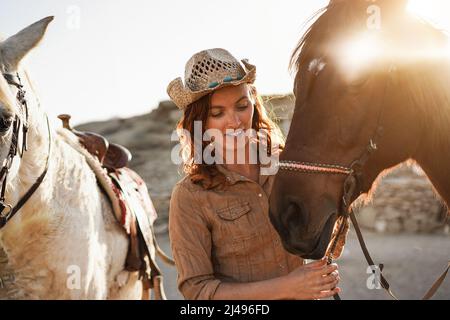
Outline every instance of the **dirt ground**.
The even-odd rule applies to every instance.
[[[421,298],[445,268],[450,258],[450,236],[446,234],[404,234],[388,235],[364,231],[365,238],[369,249],[376,263],[383,263],[385,267],[383,273],[390,283],[395,294],[402,300],[416,300]],[[341,280],[340,286],[342,290],[341,299],[346,300],[378,300],[391,299],[383,290],[367,289],[367,281],[370,276],[367,272],[367,266],[355,235],[351,232],[342,258],[338,263],[340,268]],[[176,269],[159,262],[160,266],[164,271],[165,290],[168,299],[183,299],[176,286]],[[439,300],[450,300],[450,274],[434,299]],[[161,246],[166,252],[170,252],[168,234],[161,234],[157,237]]]

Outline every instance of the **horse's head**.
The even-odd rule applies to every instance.
[[[43,37],[48,25],[53,19],[53,17],[48,17],[31,25],[14,35],[0,42],[0,72],[1,70],[0,80],[0,167],[5,166],[5,161],[9,161],[8,156],[12,151],[11,146],[17,138],[18,153],[23,152],[22,147],[23,136],[22,131],[23,126],[29,126],[30,122],[27,115],[27,111],[21,103],[21,93],[26,92],[26,98],[29,106],[36,106],[37,98],[32,95],[33,90],[26,74],[20,67],[20,63],[25,56],[38,44]],[[9,179],[13,176],[17,170],[18,166],[16,161],[9,174]],[[28,110],[29,113],[35,110]]]
[[[418,106],[419,102],[424,102],[426,93],[421,90],[431,78],[431,70],[436,73],[436,59],[431,59],[430,48],[444,48],[447,40],[441,33],[407,14],[404,0],[367,1],[363,0],[333,0],[302,39],[292,59],[297,71],[294,89],[297,100],[289,134],[280,161],[294,161],[320,165],[327,164],[350,168],[355,161],[364,158],[357,187],[350,200],[354,201],[360,194],[369,192],[376,178],[383,171],[415,156],[425,130],[426,106]],[[325,254],[343,201],[345,174],[318,173],[280,170],[276,176],[270,200],[270,215],[272,222],[282,238],[286,249],[305,258],[319,259]],[[377,151],[367,156],[371,141],[377,144]],[[437,57],[437,49],[433,54]]]

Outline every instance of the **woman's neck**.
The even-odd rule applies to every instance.
[[[240,159],[236,150],[234,156],[234,161],[231,162],[224,159],[223,166],[228,170],[239,174],[258,183],[260,171],[260,167],[257,155],[256,153],[251,156],[251,152],[258,149],[252,149],[256,147],[253,143],[248,143],[245,148],[245,154],[244,159]]]
[[[256,182],[258,182],[259,178],[260,168],[259,164],[224,164],[224,167],[228,170],[239,174],[247,178]]]

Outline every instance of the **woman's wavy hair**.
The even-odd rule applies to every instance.
[[[217,186],[226,184],[226,178],[217,168],[215,164],[206,164],[201,156],[202,163],[195,163],[196,155],[196,151],[194,147],[195,141],[190,137],[194,137],[194,121],[202,121],[202,138],[206,128],[206,124],[210,110],[211,94],[207,95],[187,106],[181,119],[177,125],[177,130],[181,144],[181,154],[183,161],[182,167],[185,174],[189,176],[192,182],[199,184],[206,189],[210,189]],[[262,129],[266,131],[267,135],[267,151],[269,157],[273,146],[278,146],[281,150],[284,146],[284,138],[278,126],[270,119],[264,106],[261,98],[258,94],[255,86],[248,84],[252,96],[254,100],[254,113],[252,123],[252,128],[257,132]],[[200,156],[208,145],[209,141],[201,141],[202,148]]]

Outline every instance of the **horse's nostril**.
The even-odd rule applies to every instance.
[[[304,211],[301,204],[296,201],[290,201],[288,205],[283,224],[285,227],[290,228],[294,227],[296,228],[301,227],[305,225],[305,222]]]

